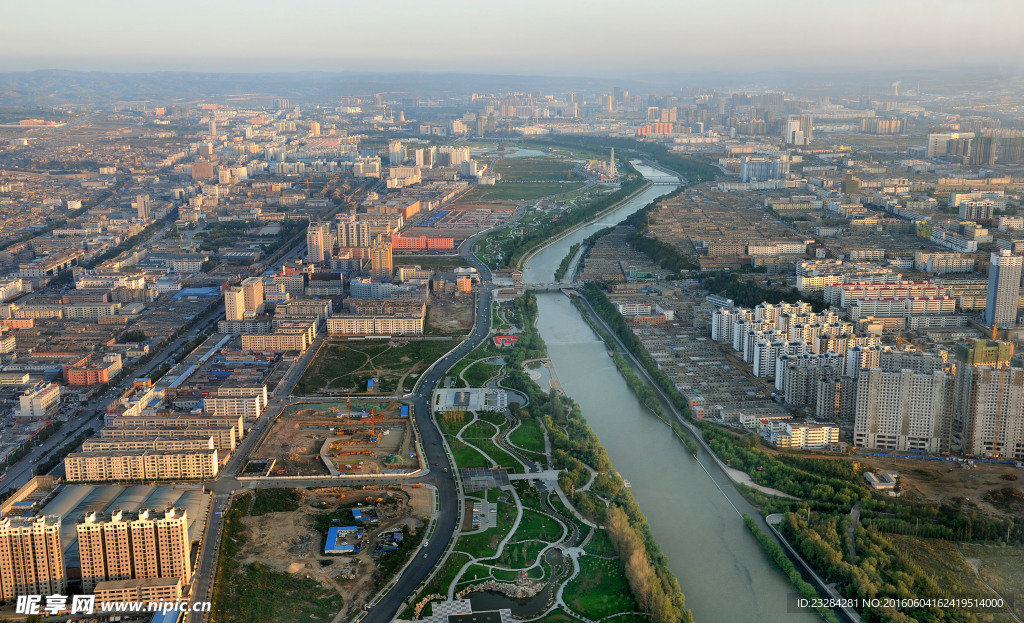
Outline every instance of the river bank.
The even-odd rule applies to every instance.
[[[651,530],[687,598],[687,605],[697,621],[763,621],[785,623],[818,620],[812,612],[791,612],[786,597],[793,590],[787,579],[770,562],[743,526],[742,513],[757,514],[755,510],[743,497],[702,446],[695,461],[681,440],[666,432],[667,424],[649,412],[630,390],[607,351],[607,347],[563,294],[538,295],[538,328],[564,391],[580,405],[589,427],[593,429],[617,471],[632,484],[630,491],[647,518]],[[569,247],[605,227],[614,225],[675,187],[659,186],[656,191],[620,208],[601,222],[594,222],[534,255],[523,271],[527,283],[549,283]]]

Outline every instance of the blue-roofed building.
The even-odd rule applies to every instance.
[[[215,286],[210,286],[206,287],[197,287],[181,288],[172,298],[172,300],[176,300],[195,297],[196,298],[216,298],[221,296],[221,289]]]
[[[345,526],[341,527],[333,527],[329,528],[324,550],[324,554],[347,554],[358,553],[361,549],[361,542],[364,532],[362,529],[355,526]]]

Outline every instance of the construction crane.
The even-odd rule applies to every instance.
[[[897,333],[897,338],[896,345],[899,350],[901,345],[905,345],[907,348],[907,350],[919,350],[917,346],[905,338],[902,337],[902,332],[901,331]]]

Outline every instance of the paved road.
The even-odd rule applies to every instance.
[[[278,385],[266,411],[251,427],[216,480],[205,485],[213,496],[207,528],[203,536],[191,596],[192,601],[210,600],[225,512],[234,493],[245,489],[322,486],[358,486],[366,484],[430,484],[437,490],[438,507],[433,531],[429,538],[427,547],[421,548],[403,571],[395,586],[375,605],[365,618],[366,623],[383,623],[392,620],[402,608],[404,603],[440,561],[456,532],[460,500],[452,465],[444,449],[441,433],[432,417],[429,401],[435,387],[454,364],[488,336],[490,324],[490,305],[493,287],[490,281],[491,271],[471,253],[478,234],[460,247],[460,255],[479,270],[482,281],[477,299],[477,321],[473,333],[455,350],[441,359],[420,379],[415,394],[405,399],[412,404],[426,467],[425,474],[416,477],[392,476],[360,479],[324,477],[316,480],[276,478],[240,481],[236,476],[247,458],[269,432],[272,423],[294,399],[289,395],[301,374],[308,366],[324,338],[320,337],[291,368]],[[306,246],[304,241],[283,255],[282,261],[298,256]],[[207,618],[203,613],[193,613],[189,620],[193,623],[200,623]]]
[[[89,409],[80,410],[78,416],[71,419],[56,433],[48,439],[39,447],[34,449],[20,461],[6,470],[0,485],[4,488],[17,488],[28,482],[32,477],[36,458],[44,455],[73,438],[82,430],[90,426],[97,428],[102,426],[102,416],[108,406],[134,378],[145,377],[168,360],[182,345],[222,317],[224,313],[223,303],[215,306],[200,318],[193,330],[164,345],[153,359],[133,372],[130,378],[125,379],[113,390],[91,402]],[[59,463],[48,473],[57,477],[63,477],[63,463]]]
[[[477,322],[475,332],[458,349],[442,359],[423,377],[417,394],[413,402],[425,458],[431,472],[420,481],[436,486],[439,502],[439,510],[434,530],[427,547],[418,552],[403,573],[396,586],[376,604],[364,619],[364,623],[385,623],[392,620],[401,610],[404,602],[440,562],[448,545],[455,533],[459,514],[459,496],[451,465],[442,443],[442,435],[432,417],[429,402],[430,397],[438,382],[443,379],[449,368],[488,336],[490,321],[490,306],[492,285],[488,280],[482,284],[477,303]]]

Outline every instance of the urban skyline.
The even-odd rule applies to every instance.
[[[69,1],[7,7],[10,22],[19,24],[0,43],[0,58],[8,71],[59,69],[102,71],[242,71],[361,70],[623,77],[664,72],[798,69],[887,69],[993,67],[1009,77],[1023,73],[1014,26],[1024,21],[1024,6],[1006,0],[988,0],[970,5],[973,11],[986,15],[984,36],[973,38],[969,57],[957,46],[942,45],[942,33],[957,32],[963,3],[954,0],[891,2],[871,0],[853,9],[804,0],[775,3],[734,0],[725,5],[648,0],[626,10],[611,1],[547,3],[531,0],[500,8],[452,0],[427,4],[405,0],[391,4],[384,10],[366,5],[319,1],[305,4],[302,11],[286,11],[272,2],[181,2],[172,11],[153,5],[104,0],[85,5]],[[378,45],[378,28],[360,28],[368,23],[395,34],[383,50]],[[344,34],[340,38],[315,29],[312,25],[329,25]],[[168,38],[151,38],[148,30],[159,23]],[[847,45],[837,45],[837,30],[848,34]],[[232,25],[215,33],[199,25]],[[174,54],[168,54],[163,41],[173,42]]]
[[[1024,71],[1018,31],[1024,5],[999,1],[815,2],[522,2],[493,6],[458,1],[282,5],[261,0],[155,5],[100,0],[10,7],[0,54],[0,312],[0,620],[36,615],[107,620],[137,611],[139,623],[572,621],[794,623],[876,620],[1010,623],[1023,617],[1019,561],[1024,557]]]

